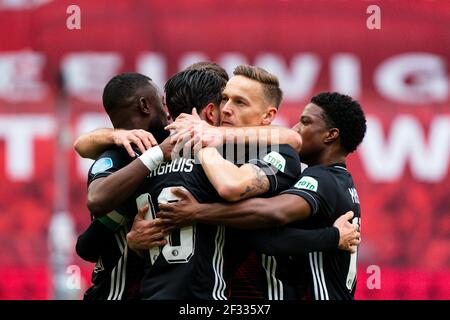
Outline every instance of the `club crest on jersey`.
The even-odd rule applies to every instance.
[[[104,158],[97,160],[93,166],[91,171],[94,175],[98,173],[103,172],[113,167],[113,163],[111,158],[107,157],[109,158]]]
[[[273,151],[269,153],[262,159],[265,161],[269,163],[275,167],[279,170],[283,172],[285,168],[286,162],[285,158],[280,154],[277,152]]]
[[[295,188],[308,190],[312,191],[317,192],[318,186],[318,182],[317,180],[313,178],[308,176],[303,176],[294,186]]]

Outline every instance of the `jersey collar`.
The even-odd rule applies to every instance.
[[[328,166],[331,167],[343,170],[348,171],[345,164],[343,163],[335,163]]]

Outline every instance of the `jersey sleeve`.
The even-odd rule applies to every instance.
[[[263,170],[269,180],[270,185],[269,190],[264,196],[271,196],[276,195],[292,186],[301,172],[300,161],[298,154],[291,146],[283,144],[284,145],[272,145],[263,152],[260,152],[258,158],[249,159],[249,163],[256,165]]]
[[[255,248],[259,252],[271,255],[297,255],[315,251],[326,251],[338,249],[339,239],[339,230],[334,227],[329,227],[325,228],[308,230],[293,228],[281,227],[283,228],[276,228],[257,230],[252,231],[251,235],[246,237]]]
[[[84,260],[92,262],[96,262],[98,259],[104,247],[114,242],[114,235],[120,227],[126,225],[129,221],[127,217],[116,211],[113,211],[99,218],[94,219],[83,233],[79,235],[76,245],[76,253]]]
[[[284,194],[293,194],[302,197],[310,205],[312,216],[319,214],[323,215],[327,218],[332,218],[333,214],[333,209],[337,200],[336,185],[329,172],[322,166],[313,166],[305,169],[295,184],[290,188],[282,192]]]
[[[89,170],[88,175],[88,185],[98,178],[106,177],[121,169],[135,159],[130,157],[124,148],[117,147],[106,150],[93,164]],[[137,209],[134,201],[127,200],[120,205],[113,211],[96,220],[110,230],[115,231],[128,220],[132,218],[137,211]]]
[[[114,240],[114,235],[108,227],[102,223],[98,219],[94,219],[88,227],[83,233],[79,235],[76,244],[76,252],[80,258],[86,261],[92,262],[96,262],[99,258],[103,247],[107,244]]]
[[[124,148],[113,148],[109,149],[97,158],[90,168],[88,174],[88,185],[93,181],[98,178],[105,177],[119,170],[129,164],[133,159],[128,154]]]

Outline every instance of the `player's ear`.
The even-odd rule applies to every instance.
[[[326,136],[324,140],[325,143],[331,143],[339,138],[339,135],[340,133],[338,128],[332,128],[328,130]]]
[[[209,124],[214,125],[218,124],[216,123],[219,115],[219,108],[216,107],[213,103],[209,103],[203,110],[201,113],[203,116],[204,120],[206,120]]]
[[[275,117],[277,113],[277,108],[270,106],[267,110],[263,117],[261,125],[270,125],[275,118]]]
[[[142,96],[138,98],[138,105],[141,112],[145,114],[150,114],[150,111],[151,107],[150,103],[147,98],[146,98]]]

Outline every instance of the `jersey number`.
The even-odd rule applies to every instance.
[[[357,267],[357,250],[356,252],[351,254],[350,258],[349,269],[347,274],[346,283],[347,288],[350,292],[352,290],[356,279]],[[352,224],[357,225],[360,227],[360,218],[356,217],[352,219]]]
[[[150,259],[153,265],[161,253],[168,263],[187,263],[194,254],[195,244],[195,226],[188,226],[173,231],[167,236],[165,238],[168,242],[164,247],[154,247],[149,249]],[[156,218],[156,212],[149,192],[141,195],[136,199],[137,207],[141,208],[148,204],[149,204],[149,209],[145,217],[146,220],[152,220]],[[158,196],[158,204],[165,203],[170,203],[177,202],[179,199],[169,190],[174,187],[165,187]],[[179,188],[186,190],[185,188],[180,186]]]

